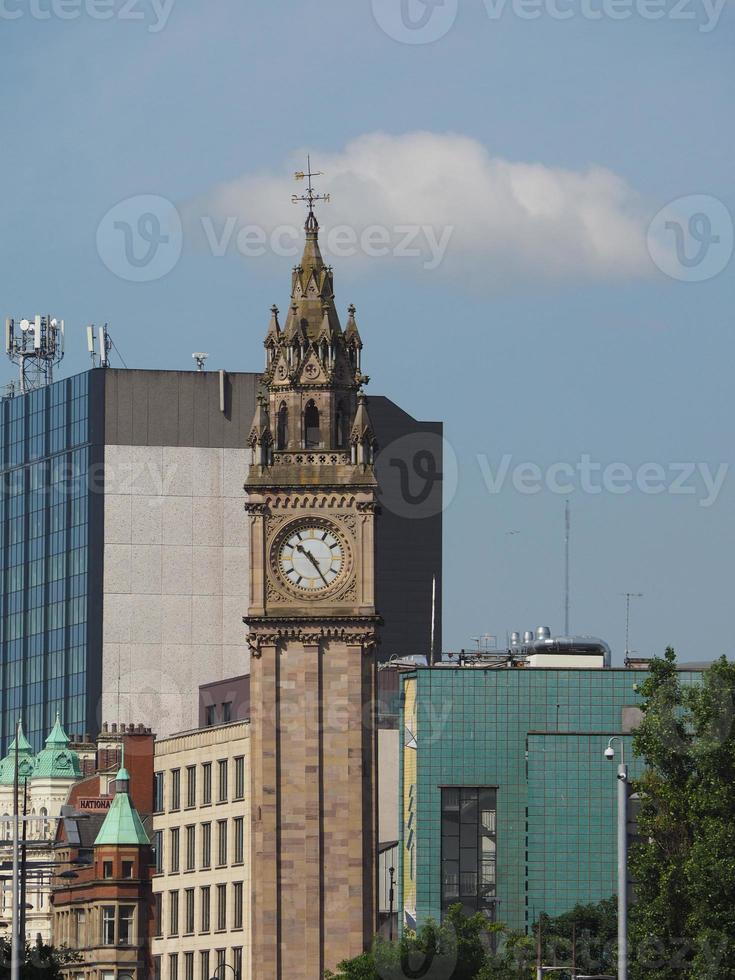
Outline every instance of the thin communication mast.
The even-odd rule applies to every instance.
[[[627,660],[630,654],[629,636],[630,616],[630,602],[632,598],[643,597],[644,593],[632,592],[625,592],[620,594],[626,598],[626,617],[625,640],[625,654]]]
[[[565,503],[565,604],[564,627],[564,636],[570,636],[570,504],[568,498]]]
[[[88,350],[92,361],[93,367],[100,367],[105,368],[109,366],[110,353],[114,345],[108,330],[108,325],[104,324],[96,330],[94,325],[87,326],[87,340]],[[99,351],[96,350],[96,339],[97,335],[99,339]]]
[[[54,366],[60,363],[64,355],[64,322],[48,315],[37,315],[32,319],[24,318],[17,321],[10,317],[6,318],[5,342],[6,352],[10,360],[19,366],[20,394],[25,393],[52,383]]]

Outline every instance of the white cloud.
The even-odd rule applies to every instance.
[[[312,150],[312,161],[325,175],[317,179],[317,190],[331,195],[331,204],[318,206],[324,255],[344,273],[359,273],[371,265],[412,268],[426,275],[448,277],[481,288],[515,282],[577,282],[637,278],[652,272],[645,244],[646,217],[637,195],[623,178],[600,166],[576,171],[494,157],[476,140],[459,135],[416,132],[397,136],[375,133],[358,137],[337,154]],[[306,189],[293,181],[293,170],[303,166],[303,152],[279,175],[248,174],[222,185],[187,206],[185,213],[190,229],[196,228],[198,239],[223,252],[274,254],[273,231],[281,224],[298,228],[304,216],[289,203],[292,194]],[[294,232],[293,240],[286,234],[275,247],[276,254],[299,256],[301,243]],[[335,239],[339,225],[351,229],[356,245],[348,245],[349,233]],[[243,232],[248,225],[265,229],[263,238]],[[386,231],[368,233],[375,225]],[[400,256],[408,249],[420,254]]]

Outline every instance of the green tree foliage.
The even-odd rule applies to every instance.
[[[441,925],[430,919],[416,932],[408,932],[394,944],[377,937],[370,952],[340,964],[336,974],[326,972],[324,980],[409,980],[416,977],[425,980],[531,980],[529,966],[533,958],[533,940],[510,932],[501,925],[491,923],[481,914],[466,916],[458,904],[449,910]],[[494,938],[502,940],[502,953],[493,952]]]
[[[617,898],[613,897],[594,904],[578,905],[572,910],[555,918],[542,915],[535,929],[541,928],[544,953],[544,963],[548,965],[572,963],[573,946],[576,946],[576,964],[579,971],[588,974],[612,974],[616,973],[617,915]]]
[[[21,980],[62,980],[62,966],[83,961],[82,957],[77,951],[62,947],[57,948],[40,942],[32,944],[26,944],[21,971]],[[0,980],[9,980],[11,973],[11,944],[10,939],[5,937],[0,940]]]
[[[646,773],[634,786],[640,797],[638,824],[639,841],[632,850],[630,865],[636,888],[636,901],[630,910],[631,977],[642,980],[735,980],[735,737],[733,727],[735,703],[735,666],[723,658],[705,672],[702,685],[682,685],[673,649],[667,649],[664,659],[655,660],[642,687],[644,720],[634,739],[634,751],[645,761]]]

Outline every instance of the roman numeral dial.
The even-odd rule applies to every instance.
[[[303,524],[290,533],[286,533],[279,548],[277,560],[281,575],[291,586],[309,593],[316,593],[330,588],[341,575],[345,567],[345,555],[342,543],[337,535],[327,526],[319,524]]]

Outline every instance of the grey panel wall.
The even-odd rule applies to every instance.
[[[244,448],[253,418],[260,375],[256,373],[225,373],[225,413],[220,410],[220,372],[187,372],[107,369],[106,373],[105,426],[105,444],[112,445],[192,447],[201,448]]]
[[[380,492],[381,512],[377,522],[376,604],[385,624],[381,633],[380,660],[393,656],[428,655],[430,651],[432,576],[436,576],[435,649],[441,651],[442,629],[441,598],[442,574],[442,528],[443,426],[439,422],[418,422],[386,397],[369,397],[369,409],[378,442],[376,469]]]

